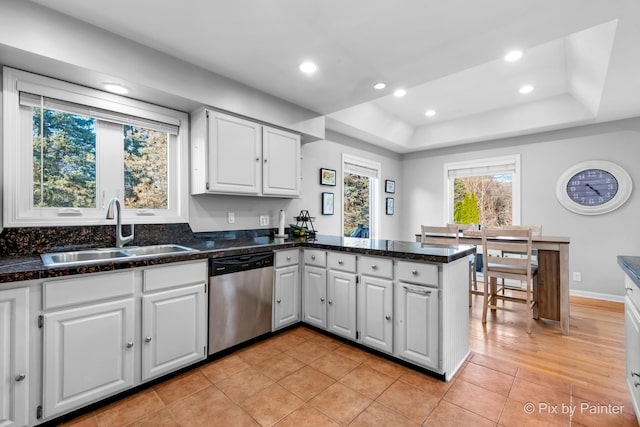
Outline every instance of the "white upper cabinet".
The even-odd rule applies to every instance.
[[[292,133],[272,128],[244,119],[206,109],[201,109],[192,115],[191,149],[192,163],[192,194],[229,194],[259,196],[296,197],[300,195],[300,136]]]

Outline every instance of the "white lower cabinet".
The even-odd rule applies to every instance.
[[[439,354],[439,290],[434,288],[400,282],[396,285],[395,300],[395,307],[396,327],[394,333],[396,340],[395,356],[435,370],[439,370],[440,359]]]
[[[326,329],[327,325],[326,293],[327,281],[326,268],[320,267],[305,265],[303,272],[303,281],[302,286],[304,322],[308,323],[319,328]]]
[[[28,324],[29,291],[27,287],[15,289],[0,291],[0,426],[4,427],[28,425],[28,398],[29,394],[28,345],[29,341]]]
[[[205,325],[205,283],[199,284],[158,292],[142,296],[142,380],[145,381],[164,374],[203,359],[204,354],[206,330]]]
[[[393,349],[393,323],[394,319],[393,306],[393,281],[391,280],[367,276],[361,276],[360,285],[358,291],[357,313],[358,317],[359,341],[363,344],[381,351],[392,353]]]
[[[352,339],[356,340],[356,274],[347,272],[333,270],[329,270],[327,286],[327,329],[331,332]]]
[[[627,296],[625,296],[625,343],[626,365],[626,382],[631,396],[634,409],[636,414],[640,414],[640,316],[637,308],[627,292]],[[638,292],[638,287],[632,283],[628,283],[626,287],[632,289],[632,292]],[[640,415],[636,417],[640,420]]]
[[[299,249],[276,251],[275,255],[274,284],[273,319],[272,323],[274,331],[300,321],[300,282],[299,253]]]
[[[113,301],[53,312],[44,315],[44,402],[44,416],[47,417],[79,407],[133,386],[134,382],[134,325],[134,302],[133,297],[121,300]]]

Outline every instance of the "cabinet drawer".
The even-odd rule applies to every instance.
[[[637,311],[640,311],[640,288],[634,283],[632,279],[625,275],[625,282],[626,294],[629,298],[633,304],[633,305]]]
[[[356,257],[355,255],[342,252],[328,252],[327,257],[327,262],[329,269],[338,270],[356,273]]]
[[[207,261],[200,261],[200,262],[184,264],[170,264],[160,267],[145,269],[143,273],[144,277],[143,288],[143,292],[154,291],[179,286],[207,282]]]
[[[299,250],[295,249],[297,250],[293,250],[275,251],[275,264],[276,268],[281,267],[292,265],[295,265],[299,263]]]
[[[419,263],[414,262],[398,261],[398,280],[401,281],[433,286],[438,286],[438,270],[437,266],[433,264]]]
[[[112,299],[133,295],[134,291],[134,272],[132,270],[123,272],[94,275],[87,275],[71,279],[58,280],[45,282],[43,285],[43,309],[47,310],[80,304]]]
[[[359,272],[364,275],[393,279],[393,262],[391,259],[387,259],[375,257],[359,257]]]
[[[308,265],[312,265],[322,267],[326,267],[326,252],[321,250],[314,250],[304,249],[304,263]]]

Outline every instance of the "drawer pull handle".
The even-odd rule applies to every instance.
[[[628,291],[632,292],[633,290],[633,288],[629,287],[625,287],[626,291]]]
[[[279,297],[277,300],[277,303],[281,303],[281,299]]]
[[[129,348],[129,349],[134,347],[134,343],[132,342],[127,342],[126,347]]]
[[[411,273],[412,275],[416,276],[418,273],[418,271],[416,270],[412,270]]]
[[[311,255],[311,259],[314,260],[316,259],[315,255]]]
[[[330,300],[332,299],[328,300],[328,304],[331,305],[332,305],[332,300]]]
[[[148,343],[152,341],[152,337],[148,336],[145,337],[145,342]]]
[[[26,378],[26,374],[24,373],[20,373],[15,377],[15,381],[18,382],[22,381]]]
[[[341,260],[339,260],[338,263],[339,265],[343,265],[345,263]]]
[[[640,373],[632,371],[631,370],[631,374],[632,378],[634,376],[640,377]]]
[[[406,286],[403,286],[403,288],[409,292],[411,292],[416,293],[421,295],[430,296],[432,292],[433,291],[426,291],[418,290],[414,288],[410,288]]]
[[[370,267],[374,270],[378,269],[378,266],[374,264],[375,265],[373,265]]]
[[[640,385],[640,383],[636,381],[635,383],[634,381],[634,387],[639,387]]]
[[[291,260],[291,256],[287,256],[286,259],[287,261]]]
[[[385,318],[386,320],[390,320],[391,318],[391,316],[390,315],[386,315]]]
[[[320,299],[321,302],[324,302],[325,300],[324,296],[323,298],[322,296]]]

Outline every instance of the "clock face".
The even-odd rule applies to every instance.
[[[600,206],[612,200],[618,192],[619,184],[614,175],[607,171],[600,169],[584,169],[571,176],[566,187],[566,193],[573,202],[583,206]]]

